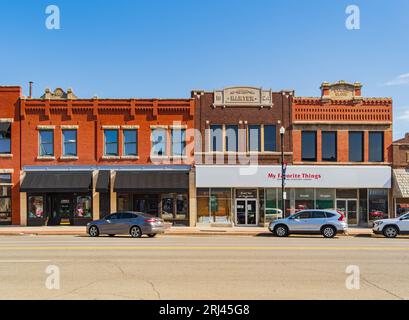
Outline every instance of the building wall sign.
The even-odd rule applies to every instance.
[[[340,81],[335,83],[329,84],[331,83],[323,83],[321,88],[323,96],[323,98],[334,100],[348,100],[359,99],[361,98],[360,93],[362,86],[360,83],[349,83],[344,81]]]
[[[357,167],[345,166],[287,166],[286,184],[286,188],[391,188],[391,168],[386,166],[361,166]],[[196,166],[196,182],[198,188],[261,188],[281,188],[281,166],[255,166],[251,167],[247,166],[209,166]]]
[[[225,88],[224,90],[216,91],[214,93],[214,107],[223,107],[246,106],[272,106],[272,90],[264,90],[260,88],[246,87],[233,87],[231,88]]]

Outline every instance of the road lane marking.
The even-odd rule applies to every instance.
[[[321,251],[396,251],[394,252],[402,251],[409,252],[409,247],[335,247],[313,246],[294,246],[292,247],[282,246],[207,246],[5,246],[0,247],[0,251],[23,251],[27,250],[40,251],[56,251],[60,250],[81,251],[147,251],[151,250],[162,251],[241,251]]]
[[[40,263],[51,262],[51,260],[0,260],[0,264],[5,263]]]

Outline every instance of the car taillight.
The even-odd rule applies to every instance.
[[[148,223],[153,223],[157,221],[157,219],[151,218],[143,220]]]

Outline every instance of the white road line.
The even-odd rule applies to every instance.
[[[5,263],[40,263],[51,262],[51,260],[0,260],[0,264]]]

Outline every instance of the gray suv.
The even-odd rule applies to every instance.
[[[327,238],[333,238],[338,233],[345,233],[348,227],[343,214],[335,210],[303,210],[287,218],[277,220],[270,223],[269,229],[276,237],[286,237],[292,234],[321,234]]]

